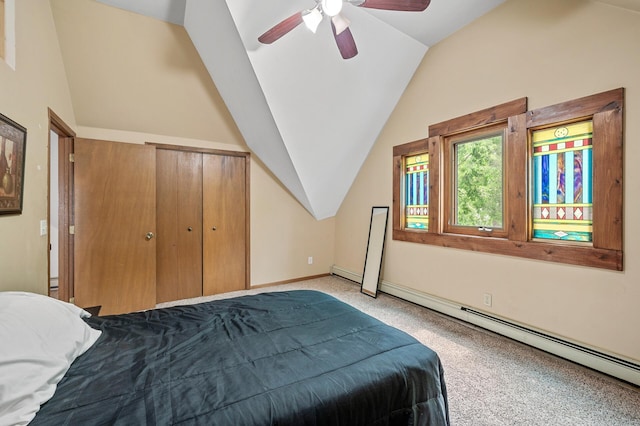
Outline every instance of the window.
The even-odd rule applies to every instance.
[[[429,126],[429,138],[394,147],[393,238],[399,240],[622,271],[622,187],[623,167],[622,152],[623,134],[622,117],[624,89],[618,89],[527,112],[524,98]],[[427,166],[422,180],[414,178],[412,166],[418,158]],[[426,217],[415,216],[416,212],[425,213]]]
[[[5,31],[5,0],[0,0],[0,58],[3,59],[5,58],[5,38],[6,40]]]
[[[407,156],[404,161],[405,175],[405,219],[406,227],[412,229],[428,229],[429,189],[429,158],[428,153],[422,153],[417,155]]]
[[[428,231],[432,206],[430,198],[432,192],[430,188],[431,184],[431,156],[429,150],[429,141],[425,139],[394,147],[394,191],[393,195],[394,203],[394,212],[392,216],[394,228],[412,230]],[[401,208],[396,202],[401,196],[403,201]]]
[[[593,227],[592,148],[593,120],[589,120],[538,130],[532,132],[532,156],[533,238],[592,243],[592,233]]]
[[[15,26],[15,11],[16,5],[15,0],[0,0],[0,59],[4,60],[14,71],[16,67]]]
[[[504,148],[506,123],[495,126],[490,126],[444,138],[445,201],[444,222],[444,231],[450,233],[502,237],[506,235],[503,224],[505,200],[504,193]]]

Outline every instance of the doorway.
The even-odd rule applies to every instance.
[[[49,246],[49,297],[58,298],[59,294],[59,220],[58,216],[59,196],[59,183],[58,169],[59,163],[58,159],[59,143],[59,136],[55,131],[51,130],[49,136],[49,210],[48,214]]]
[[[48,146],[49,172],[49,188],[47,221],[48,237],[48,274],[49,280],[48,295],[64,301],[71,301],[73,297],[73,240],[69,226],[73,215],[72,207],[73,175],[72,161],[73,143],[75,132],[54,112],[49,108],[49,142]]]

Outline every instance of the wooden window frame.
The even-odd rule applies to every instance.
[[[613,270],[623,271],[623,122],[624,88],[609,91],[529,111],[526,106],[527,100],[523,98],[430,126],[428,138],[393,147],[393,239],[397,240],[554,262]],[[535,130],[589,119],[593,121],[593,244],[579,244],[563,241],[548,241],[532,240],[531,235],[531,134]],[[504,238],[446,233],[443,224],[443,212],[446,189],[443,178],[444,164],[443,146],[446,137],[463,132],[481,128],[502,121],[506,122],[506,203],[504,223],[507,233]],[[404,205],[402,190],[404,156],[428,152],[430,163],[430,216],[428,230],[405,229],[403,222]]]
[[[505,193],[506,188],[506,184],[509,180],[507,170],[505,164],[508,153],[506,139],[507,141],[506,129],[507,125],[506,120],[475,129],[443,137],[443,182],[445,190],[443,192],[443,206],[442,215],[443,221],[442,225],[444,233],[481,236],[486,237],[500,237],[504,238],[507,234],[506,223],[508,208],[508,199]],[[503,142],[502,163],[503,198],[502,203],[502,228],[493,228],[462,226],[454,223],[454,209],[456,202],[455,190],[456,190],[454,145],[466,141],[480,138],[486,135],[498,134],[496,133],[502,133]]]

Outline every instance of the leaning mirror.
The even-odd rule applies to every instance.
[[[381,272],[384,247],[389,207],[372,207],[369,236],[368,241],[361,287],[361,292],[373,297],[377,297],[377,290]]]

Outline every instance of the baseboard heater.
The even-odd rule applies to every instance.
[[[546,339],[556,344],[560,344],[589,355],[595,356],[631,369],[640,372],[640,365],[631,362],[602,352],[561,339],[551,335],[547,334],[525,327],[510,322],[467,307],[461,307],[461,310],[468,312],[470,314],[478,316],[501,324],[510,327],[535,335],[541,338]]]
[[[640,386],[640,365],[629,360],[614,356],[556,336],[464,306],[383,280],[380,284],[379,290],[388,294],[478,326],[577,363],[636,385]],[[361,282],[361,275],[333,265],[330,273],[358,283]]]

